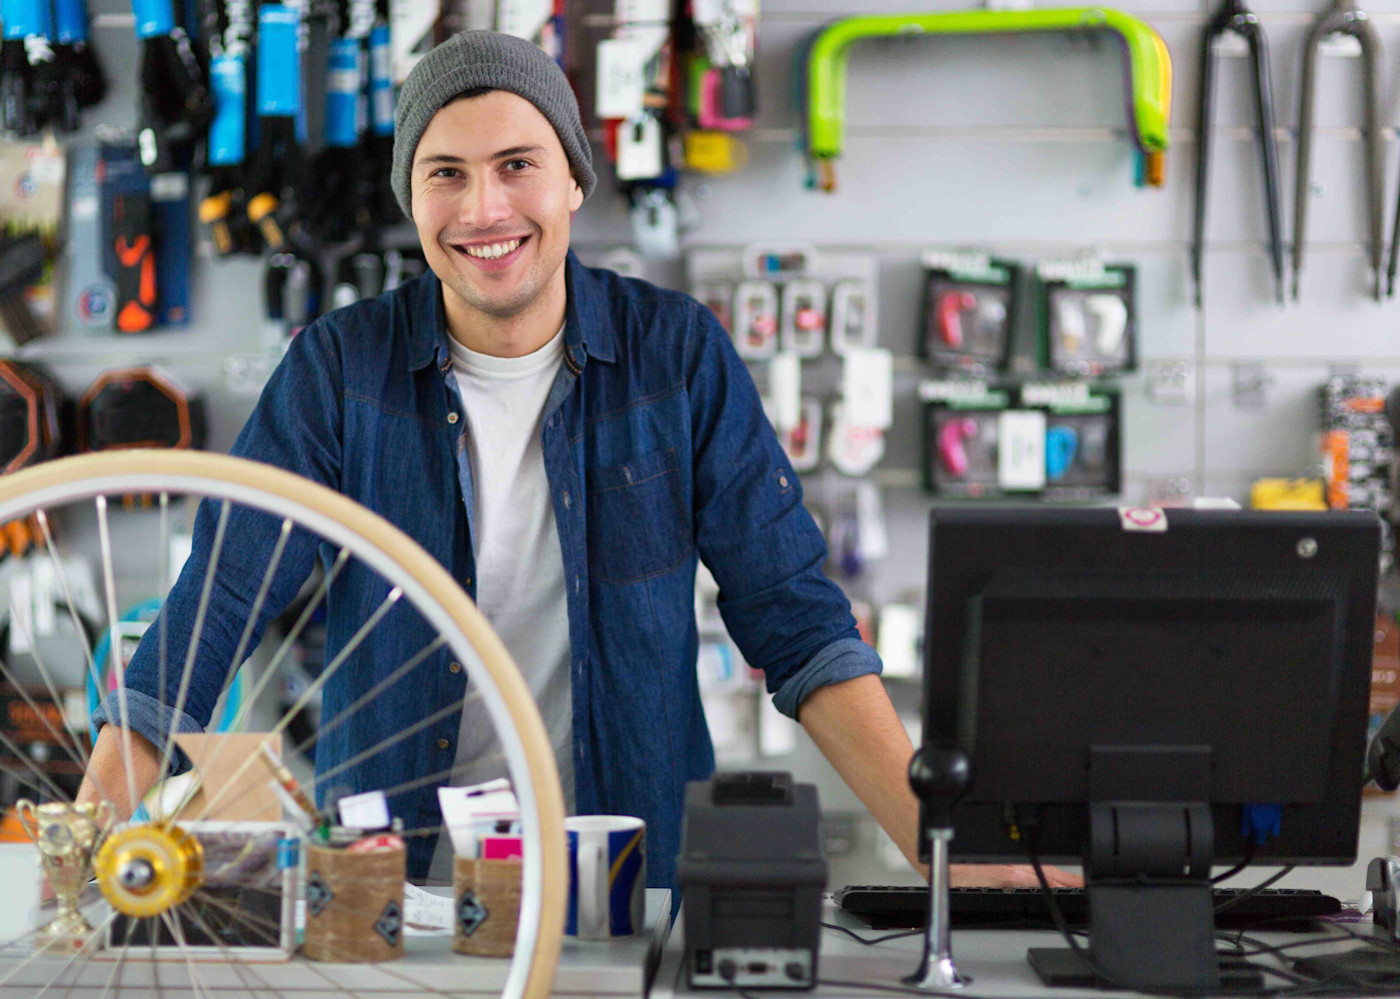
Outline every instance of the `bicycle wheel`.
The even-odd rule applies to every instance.
[[[438,633],[438,643],[466,668],[474,697],[479,697],[499,737],[505,765],[520,802],[523,839],[521,902],[514,954],[504,981],[503,996],[536,998],[549,994],[559,955],[567,892],[563,799],[551,746],[532,696],[501,641],[448,572],[401,530],[343,495],[271,466],[211,453],[133,450],[60,459],[0,479],[0,524],[34,513],[43,530],[37,557],[50,559],[71,613],[78,616],[51,525],[58,511],[73,509],[96,518],[101,560],[101,594],[108,614],[111,648],[119,648],[109,499],[142,495],[156,499],[162,544],[169,538],[170,497],[195,497],[216,502],[221,518],[189,647],[199,648],[198,633],[218,569],[224,526],[235,505],[281,519],[283,536],[293,529],[310,532],[338,550],[335,565],[353,558],[379,574],[390,587],[388,602],[404,600]],[[35,946],[48,924],[0,940],[0,995],[37,995],[39,990],[100,988],[104,994],[216,994],[224,990],[269,995],[281,994],[206,927],[225,966],[195,957],[176,931],[177,957],[173,963],[160,961],[152,929],[150,955],[140,954],[129,933],[119,954],[99,950],[106,925],[121,914],[95,918],[90,937],[65,956]],[[418,980],[403,961],[372,965],[393,991],[408,989],[434,995],[457,994],[431,981]],[[67,799],[43,771],[5,744],[17,764],[0,763],[0,770],[48,792],[57,802]],[[184,873],[184,891],[171,891],[155,916],[166,922],[200,892],[198,872]],[[318,990],[355,996],[357,986],[328,967],[306,962]],[[143,834],[180,851],[179,811],[152,822]],[[244,692],[245,709],[252,707],[286,658],[288,637],[276,651],[254,690]],[[182,665],[171,659],[177,713],[195,663],[192,653]],[[323,731],[373,702],[373,689],[320,725]],[[430,658],[425,655],[398,664],[387,675],[399,683]],[[108,899],[121,890],[120,873],[110,870],[95,879]],[[71,734],[62,747],[75,762],[88,763],[85,746]],[[330,683],[350,648],[328,664],[311,688]],[[452,773],[418,775],[412,783],[449,783]],[[368,616],[356,639],[378,625],[385,606]],[[230,663],[236,667],[246,659],[248,628]],[[272,729],[279,733],[308,695],[303,695]],[[51,665],[38,661],[47,689],[54,691]],[[124,775],[132,783],[130,747],[123,745]],[[29,956],[4,956],[6,943],[20,952],[28,940]],[[452,961],[447,941],[434,939],[445,961]],[[358,755],[379,753],[401,733]],[[84,647],[87,671],[92,672],[91,652]],[[324,597],[329,577],[312,599]],[[256,619],[261,605],[255,603],[248,617]],[[258,766],[255,754],[241,766]],[[273,574],[278,547],[266,574]],[[407,836],[439,831],[410,830]]]

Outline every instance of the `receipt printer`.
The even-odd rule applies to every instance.
[[[779,772],[717,773],[711,780],[687,784],[678,877],[682,893],[688,983],[691,988],[810,989],[816,979],[822,897],[827,871],[820,838],[818,797],[814,784],[795,784],[790,774]]]

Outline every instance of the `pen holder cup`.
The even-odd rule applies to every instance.
[[[519,860],[485,860],[457,857],[454,862],[454,931],[453,950],[458,953],[477,956],[508,957],[514,952],[521,898],[522,866]]]
[[[334,962],[380,962],[404,957],[404,882],[406,871],[406,851],[402,849],[371,852],[356,852],[309,844],[306,850],[306,920],[303,953],[310,960]]]

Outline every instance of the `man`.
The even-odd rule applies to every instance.
[[[796,717],[913,863],[918,808],[904,776],[913,749],[878,679],[879,658],[858,638],[846,598],[822,573],[826,544],[801,503],[801,487],[763,414],[753,382],[712,313],[687,296],[582,266],[569,250],[570,218],[595,186],[590,149],[569,84],[555,64],[528,42],[488,32],[466,32],[431,51],[404,83],[397,108],[392,183],[400,204],[416,227],[432,273],[392,292],[323,317],[296,337],[232,451],[335,487],[396,523],[441,561],[478,603],[524,672],[551,734],[571,811],[635,814],[648,821],[652,882],[674,884],[684,783],[707,776],[715,765],[698,693],[693,588],[698,556],[719,581],[721,612],[747,660],[764,671],[779,710]],[[277,524],[241,510],[232,517],[219,561],[221,599],[211,603],[187,703],[178,718],[160,693],[153,642],[144,642],[127,673],[141,790],[158,777],[153,742],[172,726],[195,731],[207,723],[243,623],[273,550]],[[471,703],[336,775],[351,790],[389,788],[449,768],[459,784],[503,771],[483,711]],[[317,768],[323,772],[464,696],[465,674],[441,651],[318,740]],[[393,610],[324,689],[323,725],[436,635],[413,612]],[[349,562],[329,591],[328,660],[384,597],[385,584],[374,572]],[[191,558],[170,597],[170,648],[185,648],[215,533],[214,512],[205,505]],[[318,554],[313,541],[294,534],[280,563],[256,632],[294,596]],[[413,829],[439,824],[434,782],[391,795],[393,810]],[[90,772],[121,805],[126,797],[113,725],[102,730]],[[410,872],[419,877],[450,872],[445,841],[411,840]]]

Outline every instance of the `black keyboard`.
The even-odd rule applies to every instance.
[[[1231,906],[1215,915],[1218,928],[1240,928],[1268,921],[1271,928],[1286,929],[1289,922],[1301,922],[1342,912],[1340,900],[1311,889],[1264,889],[1245,898],[1248,888],[1215,888],[1214,895],[1216,908],[1228,902]],[[1019,926],[1054,926],[1048,905],[1040,888],[953,888],[950,893],[952,920],[954,928],[1005,928]],[[876,930],[924,927],[927,913],[927,886],[861,886],[847,885],[833,894],[835,903]],[[1083,927],[1087,919],[1087,900],[1083,888],[1051,888],[1064,918],[1072,926]]]

